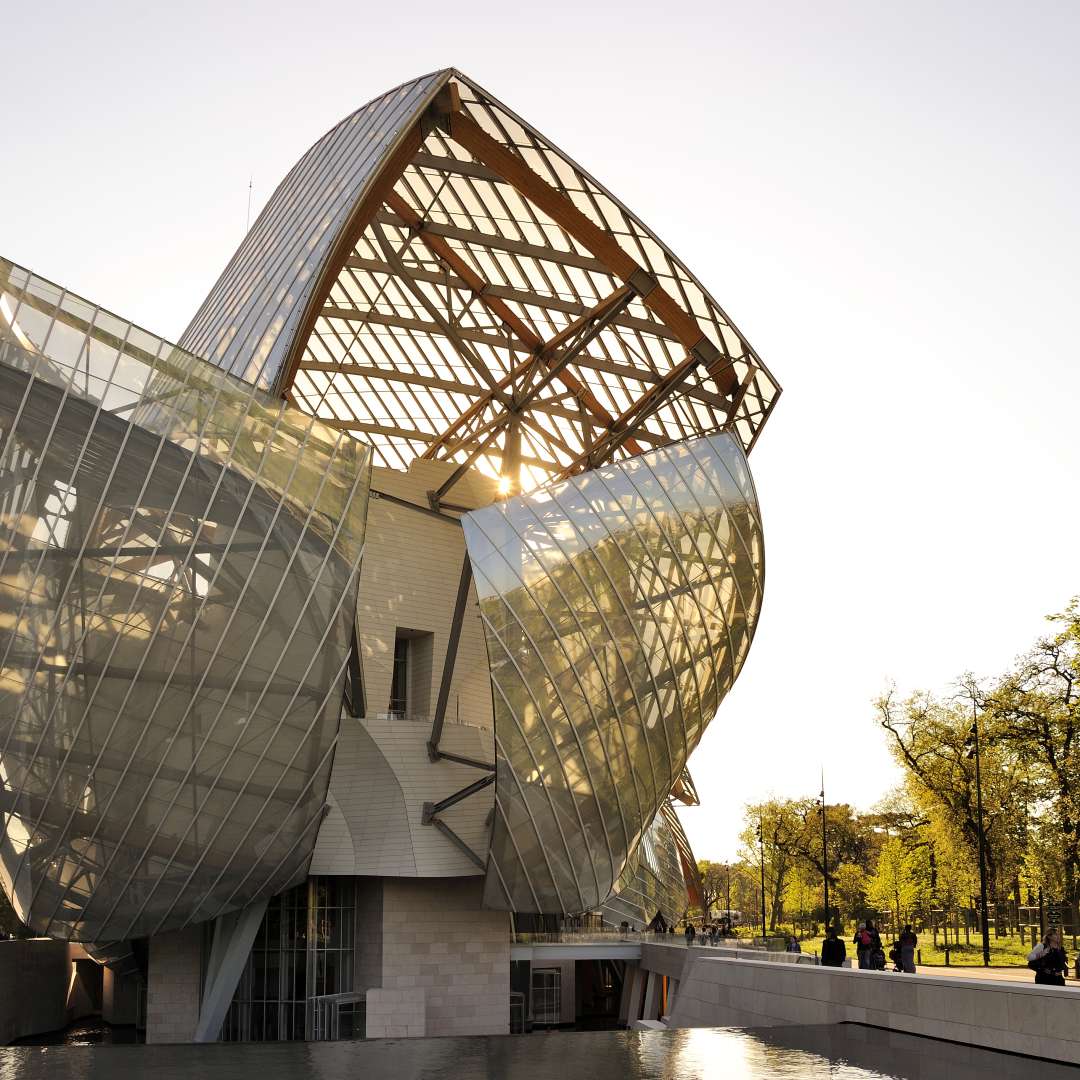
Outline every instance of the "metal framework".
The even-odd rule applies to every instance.
[[[501,478],[508,495],[682,439],[726,428],[749,450],[779,395],[779,387],[753,350],[696,279],[649,230],[580,166],[458,71],[445,70],[401,86],[350,117],[313,146],[278,190],[180,343],[278,392],[331,424],[373,445],[376,463],[404,469],[414,458],[445,460]],[[342,180],[315,216],[306,207],[313,192],[325,192],[329,172]],[[452,507],[457,472],[430,498],[434,509]]]

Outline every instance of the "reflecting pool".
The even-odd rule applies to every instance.
[[[1078,1080],[1080,1069],[1068,1066],[852,1025],[757,1029],[692,1029],[668,1031],[561,1032],[517,1036],[320,1043],[267,1043],[158,1046],[36,1047],[17,1046],[0,1048],[0,1080],[188,1080],[192,1077],[211,1077],[215,1080],[275,1080],[296,1077],[311,1080],[696,1080],[934,1080]]]

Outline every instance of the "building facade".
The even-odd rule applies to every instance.
[[[0,878],[17,913],[37,933],[89,943],[95,956],[145,986],[147,1038],[165,1040],[489,1033],[508,1030],[513,922],[586,915],[643,926],[678,919],[696,887],[694,861],[672,803],[695,799],[686,762],[744,663],[762,605],[763,527],[747,459],[780,393],[774,378],[698,280],[625,206],[549,141],[460,73],[447,69],[400,86],[347,117],[308,150],[278,188],[176,346],[10,263],[0,262],[0,748]]]

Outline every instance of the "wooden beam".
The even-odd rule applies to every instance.
[[[498,235],[439,222],[424,222],[423,231],[430,234],[494,250],[499,250],[529,258],[544,260],[589,271],[605,274],[611,273],[602,261],[591,256],[564,251]],[[406,227],[406,222],[397,214],[387,210],[376,214],[376,220],[397,227]]]
[[[576,377],[565,370],[565,366],[577,357],[580,351],[571,345],[561,356],[560,351],[576,335],[588,330],[597,320],[603,321],[606,315],[625,306],[630,291],[624,286],[603,298],[596,306],[574,320],[545,343],[538,340],[534,357],[519,364],[500,380],[485,398],[478,399],[427,448],[423,457],[433,457],[440,448],[458,429],[486,407],[491,397],[499,391],[504,391],[538,365],[546,369],[546,376],[527,399],[515,402],[516,410],[525,407],[552,378],[557,378],[578,399],[606,430],[614,419]]]
[[[572,203],[567,196],[545,181],[520,158],[482,129],[472,117],[463,111],[455,111],[450,116],[451,137],[481,163],[497,172],[520,193],[605,264],[610,272],[637,289],[646,305],[666,324],[689,354],[708,368],[722,392],[731,394],[737,386],[734,376],[725,366],[727,359],[720,350],[703,332],[700,326],[655,279],[624,250],[615,238],[597,225]]]
[[[299,365],[299,370],[348,375],[383,381],[398,382],[475,397],[486,392],[482,386],[471,385],[414,372],[406,372],[393,368],[383,368],[346,362],[339,363],[322,361],[313,361],[304,358]]]
[[[366,323],[411,330],[438,337],[445,337],[444,329],[437,322],[386,314],[372,310],[363,310],[330,305],[325,305],[319,314],[327,318],[334,318],[356,323]],[[525,348],[493,333],[466,327],[457,327],[456,332],[464,339],[495,348],[524,352]]]

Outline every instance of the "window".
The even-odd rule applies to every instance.
[[[222,1041],[258,1041],[350,1037],[363,1025],[362,1008],[356,1001],[334,1001],[335,996],[352,997],[354,954],[355,880],[347,877],[314,877],[270,901],[224,1023],[220,1037]],[[323,1003],[339,1012],[334,1026],[325,1022]]]
[[[532,998],[534,1023],[538,1025],[550,1025],[559,1024],[561,1019],[561,969],[557,968],[532,969]]]
[[[408,702],[409,664],[410,642],[408,638],[399,634],[395,639],[389,710],[392,719],[404,719],[407,714]]]

